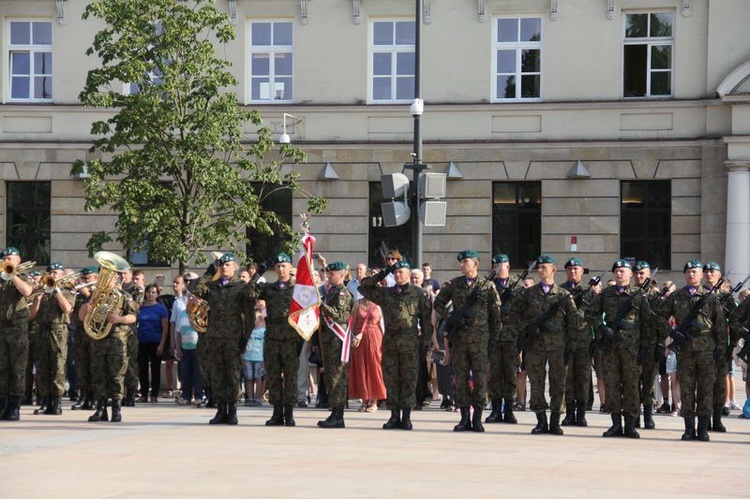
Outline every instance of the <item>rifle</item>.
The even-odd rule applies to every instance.
[[[563,296],[554,303],[540,316],[535,320],[523,327],[524,334],[521,340],[521,349],[526,350],[531,346],[536,339],[543,339],[544,335],[545,325],[550,318],[562,307],[564,301],[568,297]]]
[[[730,312],[727,307],[727,303],[730,298],[734,299],[733,295],[739,292],[745,285],[750,279],[750,274],[744,280],[736,285],[726,294],[722,296],[719,296],[719,300],[725,313],[727,320],[730,318],[736,307]]]
[[[750,330],[746,327],[743,326],[740,338],[744,340],[744,344],[741,350],[737,353],[737,357],[747,364],[748,362],[748,356],[750,353]]]
[[[501,308],[503,316],[507,316],[509,313],[511,304],[515,297],[512,293],[514,289],[519,283],[526,279],[531,270],[537,265],[535,260],[527,269],[525,269],[521,275],[517,276],[519,278],[513,284],[503,289],[503,291],[500,297],[501,299]]]
[[[448,335],[465,327],[467,321],[471,316],[469,312],[471,308],[477,300],[480,287],[480,279],[477,279],[472,290],[467,297],[466,300],[460,310],[456,310],[446,319],[445,334]],[[489,273],[485,279],[485,281],[491,281],[496,273],[494,270]]]
[[[708,293],[704,294],[692,307],[688,315],[682,320],[678,326],[671,329],[668,334],[673,341],[668,347],[668,349],[677,353],[680,346],[693,340],[693,338],[688,329],[692,325],[699,314],[701,309],[708,298],[710,296],[724,284],[723,276],[711,289]]]
[[[580,308],[583,297],[586,291],[590,290],[594,286],[598,285],[602,280],[602,278],[609,272],[605,271],[600,275],[596,277],[591,278],[588,283],[588,288],[583,288],[582,286],[578,286],[575,290],[571,291],[573,298],[577,308]]]

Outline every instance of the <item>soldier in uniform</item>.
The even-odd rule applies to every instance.
[[[537,423],[531,434],[549,433],[562,436],[563,431],[559,423],[565,390],[566,376],[566,367],[564,361],[575,350],[576,340],[579,330],[579,316],[572,297],[569,292],[554,283],[554,274],[557,269],[555,258],[542,254],[537,260],[537,271],[540,282],[528,288],[514,304],[511,314],[512,319],[518,322],[522,332],[521,343],[526,353],[526,365],[531,387],[531,409],[536,413]],[[546,364],[549,364],[549,384],[551,413],[548,426],[546,411],[548,406],[545,397]]]
[[[34,401],[34,393],[38,394],[35,385],[35,366],[38,355],[38,321],[34,320],[29,320],[28,331],[28,352],[25,379],[25,397],[23,401],[23,405],[33,405]],[[40,271],[36,270],[32,270],[27,275],[34,290],[38,289],[42,274]],[[27,298],[27,302],[30,306],[35,295],[33,293]],[[42,400],[37,400],[40,404]]]
[[[410,431],[413,426],[409,416],[416,403],[415,391],[418,378],[419,364],[422,360],[419,352],[429,347],[433,332],[433,326],[431,321],[432,307],[428,294],[423,288],[410,283],[410,265],[403,260],[376,275],[364,278],[358,289],[364,297],[382,308],[385,327],[382,350],[382,360],[383,376],[387,393],[387,405],[391,412],[391,418],[383,425],[384,429],[402,428]],[[396,284],[389,288],[378,286],[388,273],[393,273]]]
[[[235,255],[231,253],[223,253],[199,281],[193,285],[191,291],[197,296],[207,301],[210,308],[210,314],[205,335],[211,343],[209,363],[208,367],[211,371],[211,385],[212,395],[217,406],[217,413],[208,423],[238,425],[237,412],[237,398],[240,387],[240,373],[243,363],[241,355],[245,348],[254,319],[253,305],[250,297],[248,284],[236,277],[237,264]],[[218,278],[214,280],[214,264],[218,271]]]
[[[79,317],[80,308],[88,301],[92,293],[92,287],[83,287],[78,292],[75,298],[73,313],[71,320],[78,322],[75,330],[74,353],[75,362],[78,373],[78,385],[81,390],[81,396],[76,404],[71,407],[72,410],[89,410],[93,408],[95,403],[94,392],[94,384],[92,368],[93,340],[84,329],[83,323]],[[82,284],[93,283],[98,280],[98,270],[96,266],[86,266],[81,271],[81,278]]]
[[[111,327],[109,333],[101,339],[92,341],[91,358],[91,371],[94,394],[97,400],[95,412],[88,418],[88,422],[100,422],[105,421],[118,422],[122,421],[121,409],[125,391],[125,377],[128,367],[128,353],[127,344],[128,338],[137,319],[134,301],[124,297],[119,299],[116,308],[111,310],[107,320]],[[80,307],[78,317],[82,323],[91,311],[93,293]],[[117,289],[122,283],[124,269],[120,268],[110,283],[111,289]],[[110,419],[107,413],[107,409],[110,399],[112,411]]]
[[[518,328],[508,320],[512,303],[522,292],[524,287],[517,277],[511,277],[509,259],[506,254],[497,254],[492,259],[492,268],[495,273],[494,284],[502,302],[501,311],[501,320],[504,326],[499,332],[499,336],[490,339],[489,352],[489,379],[488,388],[492,404],[491,411],[484,423],[495,423],[503,422],[516,425],[517,420],[513,413],[514,400],[517,384],[518,362]]]
[[[125,390],[124,406],[135,406],[135,393],[137,392],[139,383],[138,374],[138,339],[136,327],[136,322],[131,327],[131,332],[127,335],[127,370],[125,374]],[[122,285],[122,289],[128,294],[131,305],[137,314],[144,299],[145,277],[142,270],[128,270],[123,273],[124,279]],[[142,402],[148,402],[142,398],[138,400]]]
[[[299,354],[302,342],[301,338],[288,322],[289,313],[294,287],[291,277],[291,259],[286,253],[279,253],[275,259],[274,265],[277,275],[277,281],[272,283],[266,282],[252,284],[249,294],[254,301],[264,300],[266,304],[266,330],[263,351],[263,359],[266,372],[266,384],[269,394],[269,403],[274,407],[272,417],[266,422],[266,426],[294,426],[293,409],[297,399],[297,373],[299,369]],[[259,277],[256,273],[254,277],[256,281]]]
[[[725,353],[724,357],[717,354],[715,369],[716,369],[713,390],[713,414],[712,421],[709,421],[708,430],[718,432],[726,432],[726,428],[721,421],[724,405],[727,395],[727,386],[726,381],[727,373],[731,371],[732,351],[727,344],[717,346],[722,347]],[[706,279],[706,289],[711,290],[716,286],[722,277],[721,268],[719,264],[715,262],[707,262],[703,268]],[[728,291],[717,288],[714,292],[718,297],[723,309],[725,315],[725,319],[732,316],[738,306],[732,295]]]
[[[350,340],[341,338],[349,334],[349,323],[354,304],[354,297],[344,284],[344,278],[346,274],[346,265],[342,262],[338,261],[326,265],[328,281],[320,308],[322,319],[320,339],[324,370],[326,387],[332,411],[330,416],[326,420],[318,421],[317,426],[324,428],[345,428],[343,412],[347,396],[347,366],[342,357],[343,342]]]
[[[493,283],[478,276],[479,254],[472,249],[459,252],[456,259],[460,262],[462,275],[444,283],[434,301],[434,309],[443,317],[448,317],[448,323],[451,328],[449,340],[452,348],[446,350],[446,363],[452,364],[456,380],[456,392],[461,418],[453,431],[469,431],[483,432],[482,413],[487,397],[488,355],[488,345],[491,337],[498,338],[502,327],[501,314],[501,300]],[[450,318],[447,310],[450,302],[454,308]],[[470,375],[473,382],[473,391],[470,387]],[[474,412],[470,419],[470,407],[473,407]]]
[[[676,320],[676,328],[670,331],[669,336],[677,342],[678,358],[677,371],[682,402],[680,414],[684,419],[685,430],[681,440],[694,440],[709,441],[708,426],[713,406],[713,387],[716,371],[715,358],[724,359],[725,352],[724,347],[727,343],[727,329],[722,308],[717,296],[700,285],[703,275],[703,264],[698,260],[691,260],[686,263],[683,270],[686,286],[669,295],[660,306],[659,311],[666,323],[671,316]],[[695,419],[698,415],[698,429],[696,434]],[[685,339],[685,332],[689,335],[690,339]]]
[[[639,413],[640,400],[638,387],[640,372],[640,363],[647,352],[651,355],[647,326],[651,318],[651,311],[646,297],[640,288],[629,286],[633,272],[629,262],[621,259],[613,264],[612,271],[615,276],[615,284],[606,288],[598,295],[590,309],[590,319],[596,331],[597,343],[602,350],[603,375],[606,389],[606,410],[611,414],[612,426],[602,434],[606,437],[624,436],[631,438],[641,438],[635,427],[635,421]],[[624,415],[624,428],[622,421]]]
[[[565,397],[566,401],[566,414],[560,426],[576,425],[583,427],[587,427],[586,410],[591,380],[591,345],[593,338],[590,326],[585,316],[585,311],[593,302],[597,294],[595,287],[599,282],[598,278],[592,279],[588,286],[584,287],[582,280],[584,270],[582,261],[577,258],[571,258],[564,264],[567,280],[560,286],[572,295],[579,315],[579,326],[576,336],[575,347],[566,362],[567,368]]]
[[[21,262],[20,251],[14,247],[9,247],[2,251],[3,270],[0,274],[0,420],[16,421],[20,419],[20,407],[25,388],[25,379],[26,363],[28,355],[28,320],[29,312],[26,298],[32,294],[32,286],[21,276],[17,272],[11,273],[5,273],[5,266],[10,265],[17,267]]]
[[[661,292],[656,288],[650,287],[643,291],[648,300],[651,313],[651,317],[645,320],[641,330],[645,336],[644,341],[645,351],[642,355],[641,370],[639,381],[640,398],[643,409],[643,429],[655,429],[655,423],[653,419],[654,389],[654,384],[658,369],[664,350],[663,344],[666,337],[662,324],[655,312],[661,302]],[[637,261],[634,269],[635,281],[637,286],[641,287],[651,276],[651,268],[649,263],[645,261]],[[641,427],[637,418],[635,428]]]
[[[38,337],[39,347],[39,357],[37,361],[37,384],[40,395],[46,403],[43,410],[40,406],[33,414],[62,415],[61,401],[64,391],[65,373],[68,345],[68,325],[70,321],[70,315],[73,310],[74,297],[72,291],[68,289],[62,289],[56,285],[55,287],[45,286],[43,293],[37,294],[30,308],[30,319],[38,319],[39,327]],[[63,277],[64,266],[58,262],[53,262],[47,268],[47,274],[56,282]]]

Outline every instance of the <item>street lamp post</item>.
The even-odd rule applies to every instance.
[[[421,171],[428,167],[422,162],[423,148],[421,130],[421,117],[424,106],[421,97],[421,84],[420,80],[421,66],[421,46],[422,0],[415,0],[415,55],[414,78],[414,99],[410,107],[414,122],[413,127],[413,164],[409,166],[413,171],[413,198],[414,215],[412,219],[412,243],[413,267],[418,269],[422,262],[422,225],[417,214],[421,197],[419,190],[419,178]]]

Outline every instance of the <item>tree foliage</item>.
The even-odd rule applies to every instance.
[[[90,160],[87,165],[89,178],[85,180],[86,211],[110,208],[117,217],[114,231],[94,233],[87,244],[91,253],[115,238],[123,247],[147,251],[152,261],[179,262],[181,272],[185,263],[197,258],[201,262],[201,250],[211,247],[230,248],[242,255],[246,227],[270,235],[273,227],[281,226],[289,239],[294,232],[272,212],[263,210],[261,204],[267,194],[281,187],[299,191],[298,173],[281,174],[282,161],[304,162],[304,152],[287,144],[282,146],[276,160],[263,160],[274,152],[273,130],[263,125],[259,112],[239,107],[236,95],[226,89],[237,84],[228,61],[218,56],[216,51],[236,37],[228,16],[215,8],[213,0],[194,0],[188,4],[167,0],[97,0],[87,5],[82,18],[103,20],[105,27],[97,33],[86,55],[98,57],[102,64],[89,72],[79,99],[84,105],[109,109],[115,113],[107,120],[93,123],[91,132],[96,138],[90,151],[104,159]],[[308,195],[308,211],[318,213],[325,209],[325,199]],[[249,144],[242,131],[248,122],[257,127],[257,140]],[[72,173],[80,173],[84,163],[77,160]]]

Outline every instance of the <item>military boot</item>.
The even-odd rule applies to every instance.
[[[88,395],[88,391],[83,390],[82,393],[81,397],[79,397],[77,402],[71,406],[70,410],[79,410],[83,409],[84,401],[87,400]]]
[[[122,421],[121,410],[121,401],[112,399],[112,406],[111,417],[110,421],[118,423]]]
[[[711,441],[707,430],[710,418],[709,416],[699,416],[698,419],[697,440],[702,441],[706,441],[704,442]]]
[[[334,408],[329,418],[323,421],[318,421],[318,426],[322,428],[344,428],[345,426],[343,417],[344,407],[340,406]]]
[[[403,408],[402,411],[401,424],[401,428],[405,430],[412,430],[413,426],[411,420],[410,421],[411,408]]]
[[[474,411],[472,419],[472,430],[476,432],[484,432],[485,429],[482,423],[482,418],[483,408],[477,404],[473,406]]]
[[[10,409],[10,402],[8,397],[0,397],[0,420],[5,420]]]
[[[623,435],[628,438],[636,438],[634,439],[641,438],[639,434],[636,430],[634,426],[635,421],[635,417],[631,415],[627,414],[624,417],[624,422],[625,422],[623,431]]]
[[[640,409],[638,415],[634,417],[634,428],[641,428],[641,422]]]
[[[47,410],[48,406],[50,402],[50,397],[44,396],[43,396],[41,400],[40,406],[36,409],[35,409],[33,413],[34,415],[38,415],[45,414]]]
[[[82,410],[87,410],[94,409],[95,407],[93,390],[87,390],[85,394],[84,402],[82,408]],[[133,401],[133,405],[134,407],[134,403]]]
[[[227,404],[223,403],[217,403],[216,405],[217,411],[214,417],[210,421],[209,419],[209,424],[213,425],[226,423],[227,419]]]
[[[506,398],[504,402],[503,412],[504,414],[503,418],[503,422],[510,424],[517,424],[517,420],[513,412],[513,403],[514,405],[513,399]]]
[[[692,417],[685,417],[684,419],[685,431],[681,437],[681,440],[687,441],[688,440],[695,440],[696,438],[695,423],[695,419]]]
[[[293,414],[293,410],[294,406],[292,405],[285,405],[284,408],[284,425],[290,427],[296,426],[296,422],[295,422]]]
[[[62,400],[62,396],[56,396],[51,398],[51,401],[46,410],[44,414],[51,415],[62,415],[62,405],[61,407]]]
[[[549,429],[549,433],[555,435],[564,435],[563,431],[560,425],[560,421],[561,413],[558,411],[552,411],[550,415]]]
[[[461,432],[471,430],[470,411],[469,407],[460,407],[460,412],[461,418],[459,422],[453,429],[454,432]]]
[[[719,432],[723,433],[727,431],[721,420],[722,416],[722,408],[715,408],[713,412],[713,420],[712,431]]]
[[[108,421],[107,408],[107,401],[105,398],[98,401],[95,413],[91,415],[88,419],[89,422],[93,422]]]
[[[655,429],[655,423],[653,419],[653,406],[644,404],[643,407],[643,429]]]
[[[274,404],[274,407],[272,417],[266,421],[265,426],[281,426],[284,424],[283,409],[281,404]]]
[[[487,417],[484,422],[487,423],[497,423],[502,422],[501,401],[498,399],[493,399],[491,403],[491,413]]]
[[[134,407],[135,405],[135,394],[134,390],[130,389],[126,390],[126,394],[122,405],[126,407]]]
[[[398,408],[391,408],[391,416],[386,423],[382,424],[382,428],[388,430],[392,429],[401,428],[401,424],[400,411]]]
[[[227,404],[227,414],[225,420],[225,424],[232,425],[238,425],[237,409],[237,405],[235,400]]]
[[[12,396],[9,400],[7,413],[4,418],[5,420],[10,421],[19,421],[20,417],[21,396]]]
[[[575,403],[566,403],[566,413],[565,417],[561,423],[561,426],[571,426],[576,423],[575,410]]]
[[[586,427],[588,426],[586,418],[586,409],[587,405],[586,402],[578,402],[576,406],[577,408],[576,416],[575,425],[581,427]]]
[[[611,416],[612,426],[602,434],[603,437],[618,437],[623,435],[622,420],[621,414],[617,413],[612,413]]]
[[[544,434],[549,432],[549,429],[547,419],[546,411],[539,411],[541,412],[536,412],[537,424],[531,431],[531,434]]]

